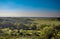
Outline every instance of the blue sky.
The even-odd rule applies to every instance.
[[[22,16],[33,17],[43,17],[47,16],[45,17],[54,16],[60,16],[60,12],[59,14],[60,10],[60,6],[59,2],[60,2],[59,0],[0,0],[0,16],[13,16],[18,17]]]

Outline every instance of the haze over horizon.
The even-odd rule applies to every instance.
[[[60,0],[0,0],[0,17],[60,17]]]

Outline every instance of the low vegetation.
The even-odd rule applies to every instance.
[[[60,18],[49,18],[45,17],[47,18],[39,17],[16,17],[18,18],[14,17],[0,17],[0,39],[60,39]]]

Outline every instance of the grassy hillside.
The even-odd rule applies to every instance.
[[[45,17],[46,18],[42,17],[0,17],[0,39],[60,39],[60,18],[53,18],[49,17],[51,18]]]

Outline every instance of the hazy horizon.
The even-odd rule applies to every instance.
[[[0,17],[60,17],[60,9],[59,0],[0,0]]]

